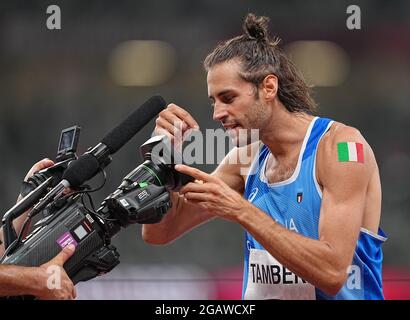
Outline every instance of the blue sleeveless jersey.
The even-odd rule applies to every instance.
[[[329,296],[319,289],[314,287],[284,267],[273,257],[246,231],[245,239],[244,279],[242,295],[244,299],[384,299],[382,288],[382,254],[381,245],[386,239],[381,228],[378,235],[361,227],[352,263],[349,268],[347,281],[336,296]],[[315,173],[315,162],[317,147],[320,140],[333,123],[330,119],[315,117],[311,123],[304,139],[295,171],[289,179],[276,183],[268,183],[265,174],[266,161],[270,152],[266,146],[262,145],[253,162],[250,174],[246,182],[244,195],[246,199],[288,229],[310,238],[318,239],[318,230],[322,193],[317,181]]]

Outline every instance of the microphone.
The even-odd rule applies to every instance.
[[[115,153],[149,122],[153,118],[161,111],[165,108],[166,104],[165,100],[160,96],[154,96],[149,99],[140,107],[130,114],[126,119],[113,129],[94,147],[85,153],[76,160],[72,161],[64,173],[62,179],[66,180],[65,185],[72,187],[78,187],[91,178],[102,168],[106,166],[111,160],[110,155]]]
[[[158,96],[154,96],[149,99],[139,108],[132,113],[120,124],[112,130],[102,139],[100,143],[86,153],[92,154],[96,157],[100,165],[106,166],[106,162],[110,161],[109,156],[117,151],[139,131],[153,118],[161,111],[165,108],[166,103],[162,97]]]
[[[92,149],[90,148],[87,152],[93,154],[97,159],[101,167],[106,166],[112,159],[108,156],[114,153],[124,145],[129,140],[148,122],[164,108],[166,103],[162,97],[158,96],[154,96],[144,103],[141,107],[137,109],[119,125],[106,135],[99,144]],[[28,181],[23,183],[20,193],[24,196],[34,189],[51,175],[54,178],[51,187],[56,186],[62,179],[65,170],[67,170],[69,164],[75,159],[69,158],[54,164],[52,167],[41,170],[28,179]]]
[[[30,214],[34,215],[41,211],[49,203],[54,199],[60,198],[65,188],[71,187],[74,188],[80,187],[83,183],[96,175],[99,170],[103,168],[111,162],[110,155],[115,153],[149,122],[153,118],[162,110],[165,108],[166,102],[161,96],[154,96],[149,99],[140,107],[130,114],[125,120],[112,130],[102,139],[100,143],[82,155],[77,159],[71,162],[63,174],[62,179],[51,191],[34,206]]]

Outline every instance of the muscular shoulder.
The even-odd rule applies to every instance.
[[[338,122],[335,122],[323,137],[318,147],[317,156],[317,176],[319,184],[323,185],[327,183],[336,184],[343,177],[347,176],[356,177],[365,180],[369,178],[371,172],[374,168],[375,164],[375,160],[373,152],[371,148],[359,130],[353,127],[348,126]]]
[[[252,163],[256,155],[258,155],[261,144],[262,142],[258,141],[243,147],[236,147],[231,150],[225,157],[213,173],[213,174],[217,176],[227,183],[230,187],[239,192],[242,193],[244,189],[244,183],[249,172]]]
[[[335,122],[330,128],[328,132],[324,135],[319,145],[318,151],[331,152],[337,150],[338,143],[345,142],[355,142],[363,144],[368,144],[358,129],[350,126],[345,125],[339,122]]]

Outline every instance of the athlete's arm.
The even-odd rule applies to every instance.
[[[166,244],[173,241],[192,229],[209,220],[215,217],[213,213],[203,209],[187,201],[179,193],[173,192],[171,194],[172,208],[168,211],[160,222],[155,224],[145,224],[142,228],[142,235],[145,242],[152,244]],[[225,181],[234,189],[243,189],[243,179],[230,172],[231,167],[221,163],[215,171],[210,175],[218,177]]]
[[[162,221],[156,224],[147,224],[142,226],[142,237],[147,243],[154,244],[166,244],[176,239],[188,231],[214,217],[213,213],[202,209],[186,201],[178,193],[172,192],[171,194],[172,208],[167,212]],[[183,109],[171,103],[165,110],[161,112],[156,122],[155,132],[158,134],[165,134],[174,142],[174,146],[182,144],[176,139],[178,135],[184,136],[187,130],[192,129],[199,126],[190,114]],[[242,169],[252,160],[246,161],[246,156],[241,156],[242,164],[238,161],[232,161],[239,158],[239,152],[244,151],[240,148],[234,148],[224,159],[214,172],[210,174],[223,180],[233,189],[242,192],[244,188],[243,178],[240,174]],[[246,150],[252,148],[252,144],[248,147],[244,147]],[[182,133],[177,131],[182,130]]]
[[[357,130],[345,126],[321,143],[321,155],[317,158],[318,175],[323,188],[323,195],[318,240],[308,238],[288,229],[277,223],[265,213],[254,206],[228,187],[222,180],[186,166],[179,167],[180,171],[191,175],[206,182],[201,187],[192,183],[188,184],[182,191],[188,199],[192,199],[198,206],[209,212],[213,212],[222,217],[239,223],[273,256],[284,266],[316,287],[331,295],[335,295],[345,283],[347,276],[347,269],[351,262],[363,216],[366,191],[369,182],[374,161],[371,150],[364,139]],[[364,153],[364,163],[338,161],[337,143],[346,141],[363,143]]]

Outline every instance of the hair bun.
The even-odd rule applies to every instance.
[[[243,28],[245,32],[248,36],[250,38],[263,41],[263,40],[266,41],[268,37],[268,26],[269,18],[264,16],[259,17],[251,13],[249,13],[246,17],[243,26]]]

